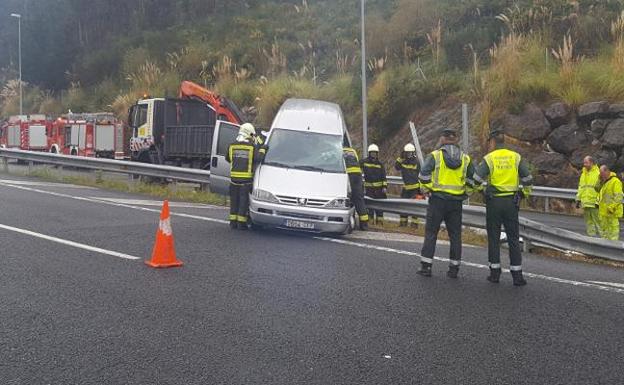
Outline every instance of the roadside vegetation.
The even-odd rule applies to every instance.
[[[319,98],[337,102],[344,108],[350,127],[360,127],[359,10],[355,1],[340,0],[252,1],[179,1],[169,1],[161,13],[140,2],[118,6],[104,1],[89,7],[75,7],[74,1],[60,2],[58,23],[53,26],[31,26],[31,37],[47,32],[48,50],[62,52],[73,47],[72,55],[55,56],[55,65],[47,72],[26,59],[25,70],[34,81],[25,85],[25,111],[55,114],[67,111],[113,110],[124,119],[128,106],[144,94],[176,96],[181,80],[193,80],[232,98],[258,126],[268,126],[279,105],[288,97]],[[485,130],[492,115],[504,110],[519,112],[526,102],[565,101],[574,107],[591,100],[624,101],[624,15],[621,1],[611,0],[599,1],[536,0],[532,1],[368,0],[367,11],[368,50],[367,69],[371,133],[373,140],[382,140],[403,126],[417,107],[452,96],[479,106],[481,126]],[[15,55],[7,55],[0,64],[0,117],[17,113],[18,107]],[[107,14],[117,21],[118,28],[107,28],[99,23],[83,23],[94,14]],[[14,26],[3,22],[1,46],[11,52]],[[30,4],[32,14],[45,13],[46,3]],[[9,1],[0,6],[0,11],[18,9],[19,1]],[[65,65],[60,83],[56,66]],[[25,52],[35,44],[25,37]]]

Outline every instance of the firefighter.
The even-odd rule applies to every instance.
[[[599,208],[599,214],[601,225],[601,236],[606,239],[611,240],[619,240],[620,226],[619,220],[623,217],[623,207],[622,200],[624,199],[623,192],[623,187],[622,183],[614,172],[612,172],[607,164],[600,167],[600,175],[601,183],[598,200]]]
[[[366,196],[376,199],[386,199],[387,197],[386,190],[388,185],[384,166],[379,159],[379,147],[375,144],[371,144],[368,148],[368,157],[362,160],[361,163],[364,176],[364,184],[366,192]],[[375,224],[383,225],[383,219],[384,215],[382,211],[376,210],[369,210],[369,217],[373,219]]]
[[[413,144],[409,143],[404,146],[403,152],[399,158],[398,157],[395,163],[395,169],[401,172],[403,182],[403,186],[401,194],[401,198],[408,199],[414,199],[420,192],[420,185],[418,177],[419,175],[419,166],[418,161],[415,155],[416,148]],[[400,226],[405,227],[409,224],[408,216],[402,215],[400,218]],[[413,217],[413,225],[417,225],[417,218]]]
[[[230,213],[229,218],[230,224],[230,228],[234,229],[247,230],[248,226],[249,195],[251,191],[252,187],[255,165],[261,160],[261,149],[256,145],[255,138],[255,130],[252,124],[246,123],[240,126],[238,135],[235,142],[230,145],[225,159],[231,164],[230,173]]]
[[[354,205],[359,218],[360,228],[361,230],[366,231],[368,228],[369,215],[364,200],[364,189],[363,184],[362,171],[357,153],[353,148],[347,147],[343,149],[343,150],[346,169],[349,179],[351,190],[351,200]]]
[[[474,186],[472,178],[474,167],[469,156],[461,151],[457,144],[458,138],[455,130],[447,128],[442,131],[439,149],[434,151],[426,157],[419,176],[421,187],[430,196],[427,211],[425,230],[425,238],[421,253],[421,268],[418,273],[429,278],[432,274],[432,267],[438,234],[442,221],[444,221],[450,240],[450,260],[447,274],[448,278],[457,278],[461,261],[462,241],[462,203],[471,193]]]
[[[600,235],[600,223],[598,205],[598,193],[600,181],[600,171],[598,167],[591,156],[584,157],[582,173],[580,177],[576,199],[576,209],[583,207],[583,212],[586,225],[586,231],[589,236],[596,236]]]
[[[509,247],[510,269],[513,280],[513,285],[518,286],[527,285],[522,273],[522,258],[519,237],[519,223],[518,216],[521,199],[529,196],[533,181],[528,165],[517,152],[505,148],[505,138],[502,130],[493,130],[489,136],[489,152],[477,168],[474,178],[478,184],[488,184],[485,188],[486,212],[486,226],[488,238],[488,254],[490,273],[487,280],[493,283],[498,283],[501,275],[500,246],[501,224],[504,226]]]

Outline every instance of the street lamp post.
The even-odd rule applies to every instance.
[[[21,42],[21,15],[19,14],[12,13],[10,16],[18,19],[18,45],[19,77],[19,81],[20,103],[20,115],[23,115],[23,102],[22,79],[22,65]]]
[[[365,0],[361,0],[361,66],[362,88],[362,104],[363,126],[363,133],[362,137],[363,143],[363,152],[362,150],[363,158],[367,156],[368,141],[368,137],[367,106],[367,92],[366,69],[366,48],[365,25]]]

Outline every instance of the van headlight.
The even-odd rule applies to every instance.
[[[350,207],[350,200],[347,198],[338,198],[331,201],[325,205],[326,208],[330,208],[343,209]]]
[[[259,189],[255,189],[253,192],[253,196],[256,200],[261,201],[272,203],[279,203],[279,200],[271,193],[267,191]]]

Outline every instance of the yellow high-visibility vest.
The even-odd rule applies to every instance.
[[[500,191],[494,196],[510,196],[515,194],[520,189],[519,173],[519,169],[521,158],[519,154],[513,151],[506,149],[498,149],[487,154],[484,159],[488,165],[489,171],[489,175],[488,184]]]
[[[449,168],[446,164],[441,150],[437,150],[431,153],[435,161],[435,168],[432,174],[432,178],[430,190],[434,192],[442,192],[454,195],[462,195],[466,193],[466,184],[467,170],[470,163],[470,157],[466,154],[462,154],[462,163],[460,167],[456,169]]]

